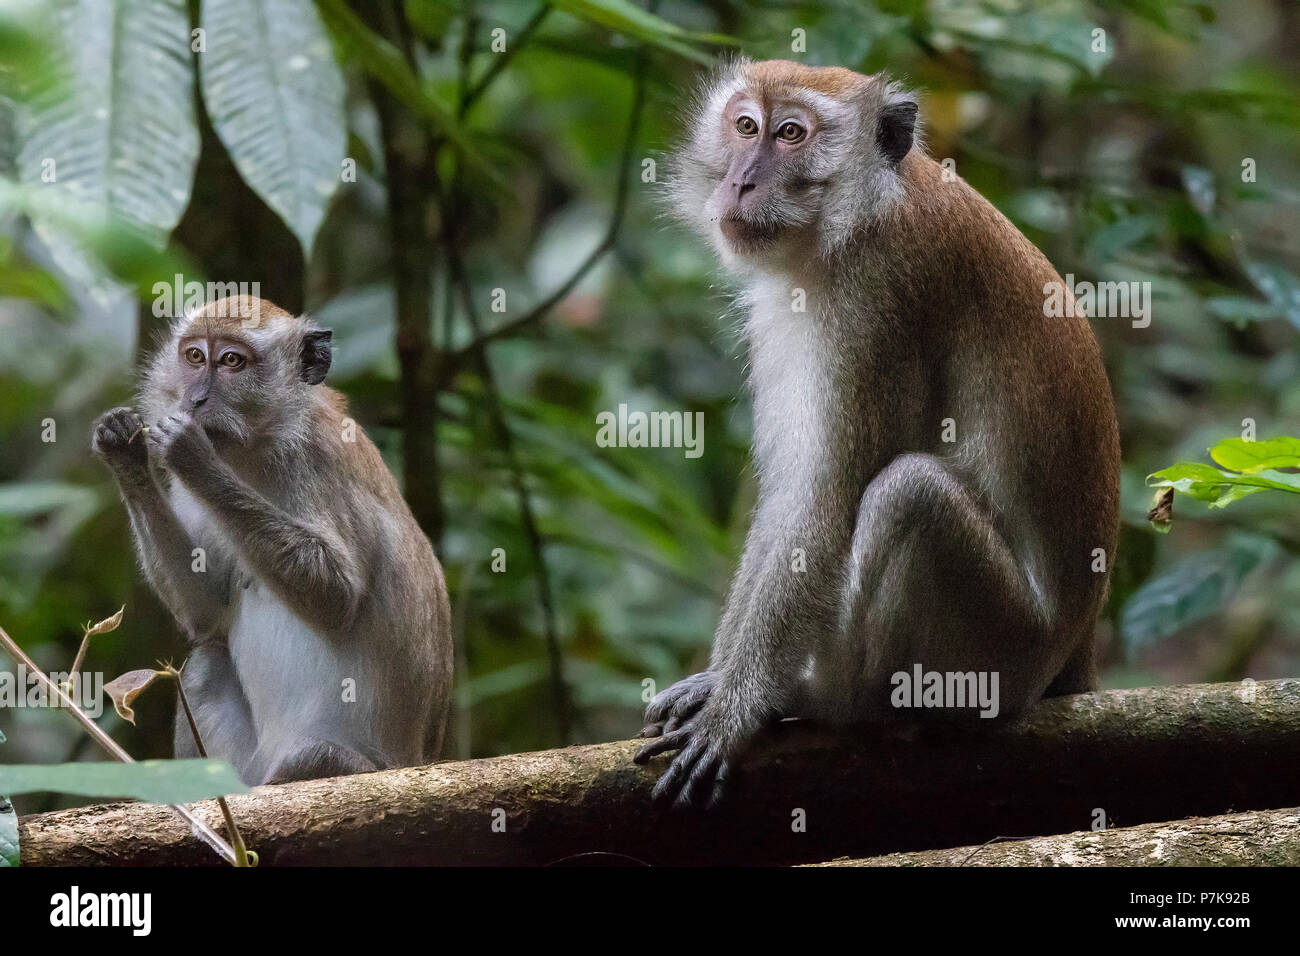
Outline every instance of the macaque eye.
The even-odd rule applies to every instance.
[[[787,121],[781,125],[777,132],[777,137],[781,140],[788,143],[796,143],[802,140],[806,134],[805,128],[793,121]]]
[[[189,364],[196,367],[203,365],[205,360],[202,350],[196,347],[190,347],[184,351],[184,357]]]
[[[237,369],[243,367],[245,363],[245,357],[238,353],[233,351],[228,351],[222,355],[219,361],[222,366],[232,369]]]
[[[758,131],[758,124],[753,118],[747,115],[741,115],[736,122],[736,129],[741,135],[748,136],[755,135]]]

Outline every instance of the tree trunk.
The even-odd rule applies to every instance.
[[[836,733],[793,720],[772,728],[745,759],[721,808],[699,816],[651,808],[649,793],[667,758],[645,769],[630,762],[638,743],[627,741],[258,788],[228,801],[250,848],[260,852],[262,864],[530,864],[635,861],[657,864],[796,863],[983,843],[994,838],[1067,833],[1091,826],[1099,808],[1112,827],[1300,803],[1300,679],[1103,692],[1044,701],[1020,722],[923,723]],[[218,862],[163,806],[117,803],[21,818],[20,855],[24,864],[189,864]],[[215,804],[195,804],[199,816],[222,829]]]

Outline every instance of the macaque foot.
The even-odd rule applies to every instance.
[[[645,715],[646,725],[641,732],[640,737],[657,737],[676,730],[708,701],[716,685],[716,673],[706,670],[683,679],[656,695],[648,704]]]
[[[726,725],[716,707],[704,709],[687,719],[676,729],[668,731],[642,747],[634,757],[635,763],[644,764],[657,755],[674,750],[679,751],[668,769],[660,778],[652,792],[655,804],[670,804],[677,808],[709,809],[720,801],[741,742],[733,734],[723,730]]]

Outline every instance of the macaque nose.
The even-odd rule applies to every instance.
[[[210,386],[206,380],[195,385],[188,391],[187,396],[193,409],[197,409],[205,403],[210,393]]]
[[[747,193],[753,191],[756,187],[756,183],[750,182],[741,182],[739,183],[733,183],[736,193],[736,198],[737,202],[741,201]]]

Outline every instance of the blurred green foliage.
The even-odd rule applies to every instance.
[[[753,498],[743,373],[730,304],[709,253],[659,217],[658,184],[642,175],[681,134],[680,104],[705,61],[734,52],[893,73],[922,89],[927,145],[1009,216],[1066,273],[1094,281],[1151,281],[1155,299],[1151,326],[1095,319],[1120,411],[1124,452],[1124,528],[1102,643],[1108,685],[1294,675],[1300,667],[1300,514],[1289,495],[1256,495],[1224,512],[1181,508],[1175,533],[1157,540],[1146,522],[1148,474],[1245,430],[1294,435],[1300,427],[1300,66],[1300,7],[1286,0],[1053,2],[673,0],[648,11],[629,0],[564,0],[554,5],[438,0],[353,6],[334,0],[269,3],[256,23],[236,0],[55,0],[0,3],[0,621],[45,667],[67,667],[86,621],[127,603],[124,626],[94,643],[86,665],[110,676],[184,651],[181,640],[136,573],[124,512],[87,446],[92,418],[129,397],[134,371],[160,325],[150,310],[152,283],[173,277],[260,282],[263,295],[335,328],[334,381],[400,475],[402,440],[394,268],[376,90],[387,91],[432,140],[439,196],[425,223],[433,274],[432,344],[444,355],[466,347],[474,333],[438,245],[452,234],[482,324],[497,328],[545,300],[602,241],[625,181],[627,206],[612,248],[538,324],[487,346],[493,378],[470,362],[437,394],[441,556],[447,572],[458,636],[458,704],[447,756],[491,755],[559,744],[534,552],[521,520],[517,476],[532,497],[579,740],[594,742],[636,732],[646,678],[662,687],[703,664]],[[620,405],[705,413],[705,451],[595,447],[595,414]],[[45,712],[0,713],[7,761],[54,762],[84,756],[75,726]],[[169,754],[168,716],[142,707],[138,728],[103,719],[139,758]],[[645,101],[627,171],[620,163],[640,81]],[[326,181],[345,159],[355,160],[356,180]],[[41,161],[53,152],[65,172],[46,183]],[[492,409],[495,394],[510,432],[508,451]],[[191,27],[208,27],[205,52],[194,52]],[[493,549],[505,549],[506,571],[492,570]],[[1071,476],[1043,474],[1067,495]]]

